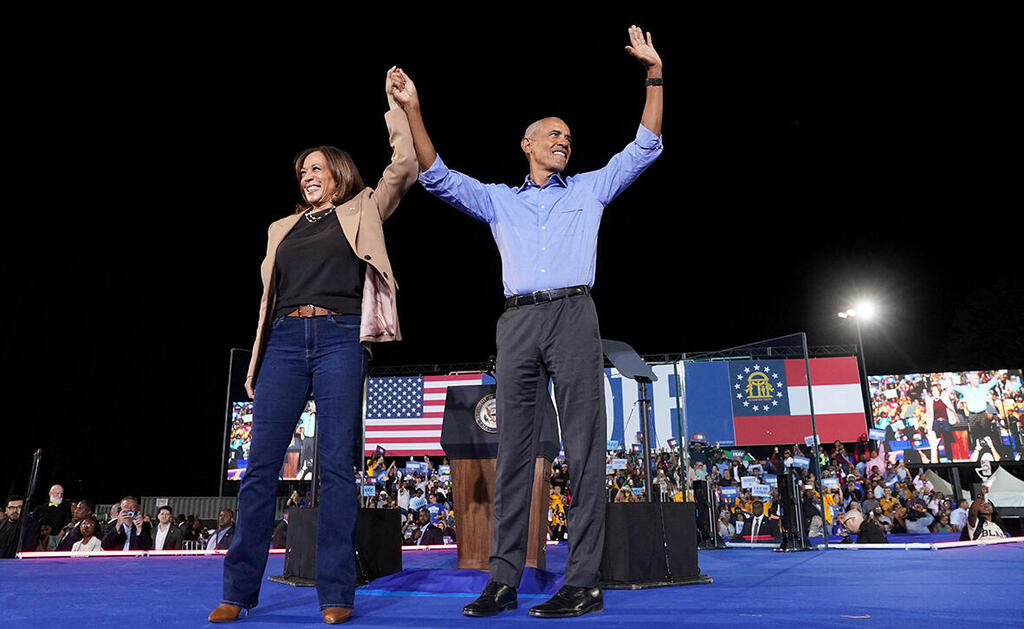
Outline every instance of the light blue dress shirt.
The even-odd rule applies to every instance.
[[[538,186],[527,176],[522,186],[511,188],[503,184],[484,184],[473,178],[448,168],[438,155],[430,168],[420,174],[419,179],[426,190],[471,216],[489,224],[501,256],[504,291],[507,296],[580,285],[594,286],[598,229],[604,208],[651,164],[662,152],[662,139],[641,124],[635,139],[601,169],[568,177],[554,174],[544,186]]]
[[[969,385],[954,385],[954,390],[962,395],[966,403],[968,412],[974,414],[982,412],[986,410],[988,401],[988,391],[994,387],[999,381],[997,377],[993,376],[990,380],[983,384],[973,387]]]

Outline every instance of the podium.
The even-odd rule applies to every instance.
[[[495,385],[448,387],[441,437],[441,444],[450,462],[457,535],[458,568],[487,570],[494,527],[493,507],[500,418],[496,418]],[[547,512],[549,508],[551,464],[560,450],[556,415],[544,382],[538,393],[537,416],[534,439],[536,448],[525,566],[541,569],[546,567]]]

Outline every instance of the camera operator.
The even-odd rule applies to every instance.
[[[151,525],[144,521],[143,515],[139,509],[137,498],[128,495],[120,503],[120,509],[116,519],[110,527],[103,539],[101,547],[105,550],[152,550],[152,544]]]

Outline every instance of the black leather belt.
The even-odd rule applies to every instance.
[[[507,298],[505,304],[505,310],[510,308],[548,302],[576,295],[590,295],[590,287],[583,285],[571,287],[547,290],[542,290],[527,294],[517,295]]]

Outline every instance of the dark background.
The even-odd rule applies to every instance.
[[[289,213],[298,198],[290,160],[305,146],[331,143],[350,151],[371,186],[389,160],[383,79],[393,63],[402,66],[418,85],[429,130],[445,162],[482,180],[518,185],[527,172],[517,141],[530,121],[553,114],[565,119],[575,138],[568,174],[599,168],[634,136],[643,105],[643,70],[623,49],[630,22],[648,28],[665,63],[665,154],[607,209],[602,225],[595,290],[604,336],[630,342],[641,354],[714,350],[805,330],[811,345],[856,343],[854,328],[834,315],[864,295],[877,299],[881,317],[863,329],[869,374],[1022,366],[1019,196],[1007,184],[1021,137],[998,39],[953,15],[939,25],[888,16],[766,15],[612,15],[595,19],[596,4],[586,12],[508,6],[490,18],[332,16],[307,6],[279,24],[249,25],[244,19],[145,17],[132,27],[70,25],[35,33],[14,19],[7,26],[5,78],[3,304],[0,310],[0,492],[24,487],[32,450],[43,448],[42,489],[61,481],[68,495],[110,502],[126,494],[210,495],[218,488],[229,348],[252,346],[268,223]],[[488,229],[414,187],[385,228],[399,290],[403,342],[378,347],[373,365],[482,361],[494,352],[493,327],[502,305],[500,263]]]

